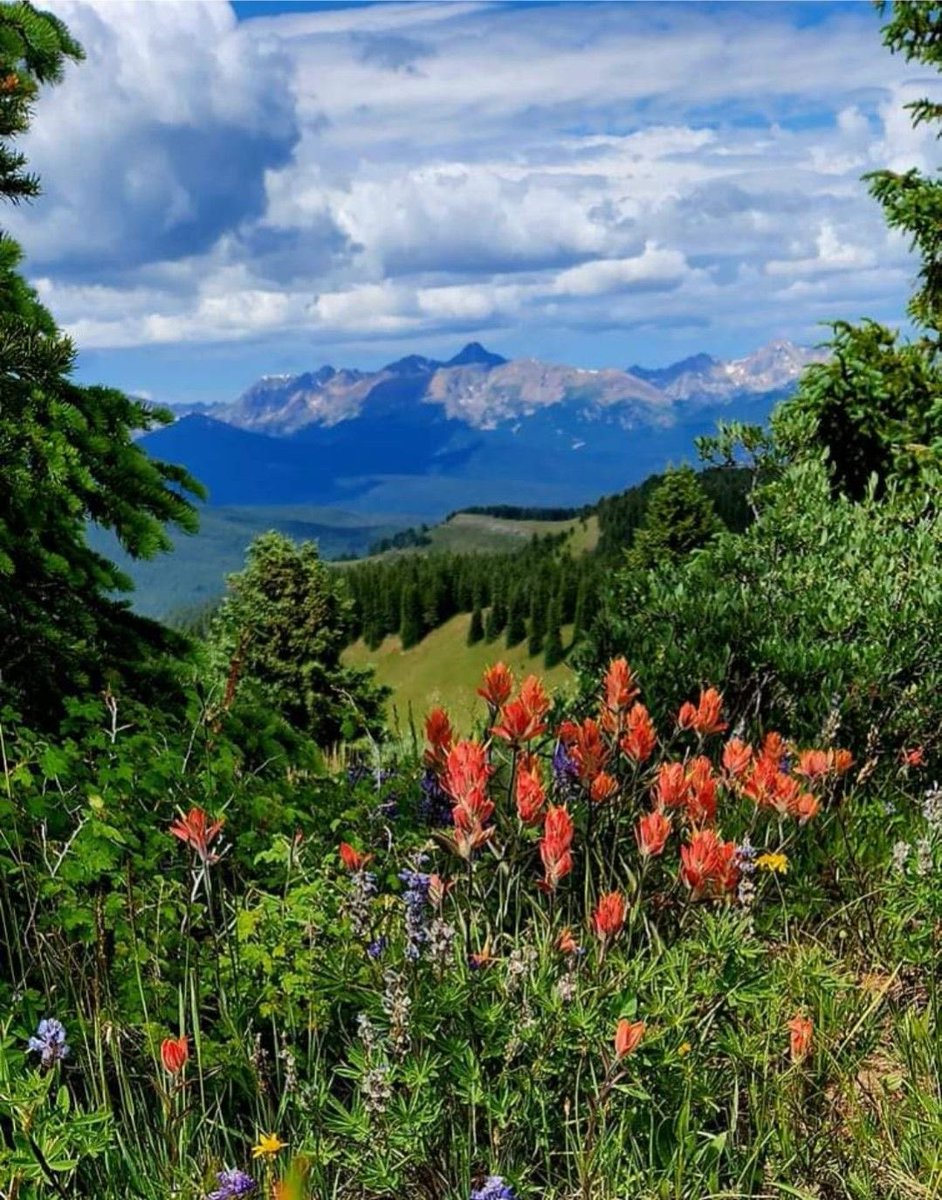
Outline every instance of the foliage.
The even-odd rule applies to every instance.
[[[257,537],[249,548],[245,569],[227,580],[229,590],[213,624],[210,639],[217,657],[227,668],[230,691],[245,682],[291,725],[324,746],[375,726],[383,695],[369,684],[369,673],[342,666],[339,655],[349,639],[351,606],[343,581],[325,567],[313,542],[296,545],[281,534],[272,532]]]
[[[626,560],[632,568],[641,569],[677,563],[694,550],[706,544],[722,527],[709,496],[705,492],[691,467],[682,468],[666,473],[651,497]]]
[[[171,686],[169,655],[182,652],[183,641],[132,612],[112,595],[131,586],[114,564],[88,546],[85,527],[90,521],[112,531],[130,556],[146,558],[170,547],[167,524],[194,530],[195,512],[184,493],[199,493],[198,485],[183,470],[148,458],[136,445],[133,434],[170,421],[170,414],[109,388],[76,386],[70,378],[75,352],[18,271],[21,252],[14,241],[0,238],[0,371],[4,398],[0,420],[0,473],[4,481],[0,502],[0,698],[39,718],[56,715],[60,697],[122,681],[151,696]],[[60,79],[66,59],[82,56],[59,20],[19,3],[0,8],[0,58],[5,71],[0,86],[0,192],[10,199],[34,195],[39,184],[23,171],[24,157],[12,148],[9,139],[27,128],[31,104],[40,84]]]

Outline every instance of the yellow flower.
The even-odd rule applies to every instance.
[[[286,1145],[280,1138],[276,1132],[269,1134],[261,1134],[256,1144],[252,1149],[252,1156],[256,1159],[265,1157],[268,1158],[273,1157],[279,1153]]]
[[[756,867],[761,870],[784,875],[788,872],[789,860],[786,854],[778,852],[773,853],[765,853],[759,856],[756,860]]]
[[[691,1044],[688,1040],[679,1046],[678,1051],[679,1056],[685,1056],[691,1052],[692,1048]]]

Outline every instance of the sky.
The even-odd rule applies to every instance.
[[[231,400],[260,375],[308,370],[324,363],[372,368],[411,352],[446,358],[472,338],[509,357],[530,356],[587,367],[661,365],[699,351],[735,358],[774,338],[819,343],[829,318],[901,320],[915,269],[903,238],[888,231],[860,176],[876,168],[936,170],[941,153],[929,130],[913,130],[904,103],[940,91],[938,76],[885,51],[870,3],[429,3],[229,3],[225,0],[45,0],[85,46],[87,59],[41,99],[23,147],[44,185],[39,200],[0,214],[0,225],[24,244],[28,278],[79,346],[79,377],[170,402]]]

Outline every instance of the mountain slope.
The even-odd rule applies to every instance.
[[[183,463],[209,487],[212,503],[337,504],[363,511],[407,511],[435,517],[468,504],[581,504],[603,492],[620,489],[671,462],[690,458],[694,436],[710,431],[719,416],[764,422],[773,403],[791,389],[804,366],[821,355],[786,342],[774,342],[744,358],[725,363],[702,353],[662,369],[593,370],[529,359],[507,360],[472,342],[446,363],[412,354],[372,372],[326,366],[296,376],[265,376],[232,403],[215,406],[211,415],[192,414],[142,440],[151,453]]]

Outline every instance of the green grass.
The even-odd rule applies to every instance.
[[[445,551],[456,553],[497,553],[511,551],[524,546],[535,536],[568,534],[568,548],[575,555],[593,551],[597,545],[599,535],[598,520],[595,514],[583,520],[548,521],[504,519],[481,514],[458,513],[446,521],[428,529],[429,545],[422,547],[390,551],[374,558],[387,558],[396,555],[420,552]]]
[[[575,678],[567,665],[562,663],[548,671],[544,669],[542,655],[532,657],[527,654],[526,642],[508,650],[502,639],[489,643],[482,641],[470,647],[466,643],[470,614],[459,614],[424,638],[418,645],[403,652],[399,636],[388,636],[376,650],[369,651],[361,639],[345,651],[344,662],[352,666],[371,666],[375,668],[377,682],[390,687],[393,693],[388,708],[389,725],[399,734],[407,733],[412,719],[418,730],[427,711],[438,704],[444,706],[461,732],[468,734],[484,715],[484,704],[474,695],[485,667],[501,660],[511,667],[519,679],[530,673],[539,674],[550,688],[565,690]],[[567,646],[571,635],[571,626],[563,628],[563,643]]]

